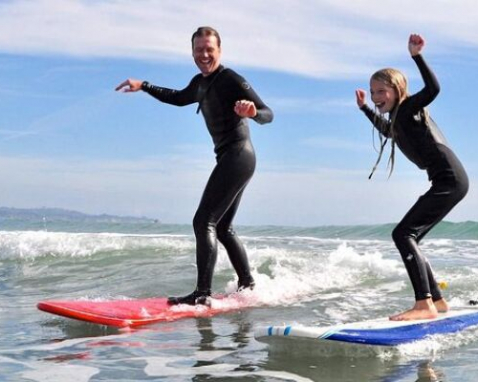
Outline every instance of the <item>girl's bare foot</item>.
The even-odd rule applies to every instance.
[[[438,312],[436,307],[431,298],[423,300],[417,301],[412,309],[406,311],[389,317],[390,320],[395,321],[405,321],[427,319],[432,319],[438,317]]]
[[[450,310],[448,304],[444,298],[441,299],[436,301],[435,300],[434,304],[439,314],[440,313],[444,313]]]

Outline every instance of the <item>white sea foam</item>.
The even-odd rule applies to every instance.
[[[421,359],[419,358],[439,357],[450,350],[469,344],[478,340],[478,330],[475,326],[471,328],[460,332],[443,335],[444,334],[430,336],[429,338],[422,340],[397,346],[394,350],[393,356],[398,356],[403,359],[412,360]],[[391,354],[385,352],[379,355],[384,359],[391,356]]]
[[[0,231],[0,259],[13,259],[18,258],[31,260],[40,257],[48,256],[65,257],[81,257],[92,256],[98,253],[107,252],[145,250],[145,249],[158,250],[164,249],[173,252],[192,250],[195,244],[189,236],[179,235],[131,235],[112,233],[75,233],[32,231],[18,231],[10,232]]]
[[[381,253],[373,250],[362,254],[345,242],[334,243],[335,249],[313,250],[287,250],[283,248],[268,247],[261,249],[254,249],[249,251],[252,265],[254,269],[253,275],[257,286],[248,297],[254,304],[272,306],[292,304],[322,297],[338,289],[344,289],[356,286],[358,282],[372,278],[377,279],[385,279],[391,276],[402,276],[405,272],[400,261],[385,259]],[[362,296],[356,295],[354,299],[363,301],[356,301],[358,305],[370,303],[370,296]],[[227,283],[226,292],[230,293],[234,292],[237,286],[237,280]],[[397,284],[384,286],[383,288],[396,290],[400,288]],[[378,288],[377,293],[383,293],[384,289]],[[267,267],[265,272],[263,266]]]

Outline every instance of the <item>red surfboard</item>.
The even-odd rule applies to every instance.
[[[37,304],[38,309],[52,314],[98,324],[119,327],[134,327],[153,323],[173,321],[184,318],[201,317],[208,317],[241,309],[251,306],[241,294],[233,294],[229,296],[215,296],[211,301],[211,306],[199,305],[194,306],[186,305],[169,305],[166,298],[133,299],[129,300],[109,300],[105,301],[85,300],[50,300],[42,301]]]

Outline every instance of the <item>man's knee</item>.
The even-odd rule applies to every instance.
[[[231,226],[223,227],[220,225],[218,225],[217,230],[217,237],[218,239],[221,243],[226,241],[232,237],[233,237],[235,236],[235,232]]]
[[[193,219],[193,228],[195,233],[206,232],[210,230],[211,228],[215,226],[215,224],[212,224],[205,214],[204,214],[199,211],[195,214],[195,215]]]

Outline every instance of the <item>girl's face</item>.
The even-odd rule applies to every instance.
[[[370,84],[370,90],[372,102],[373,102],[381,114],[390,112],[394,108],[398,102],[398,95],[396,90],[392,87],[388,85],[383,82],[371,79]]]

